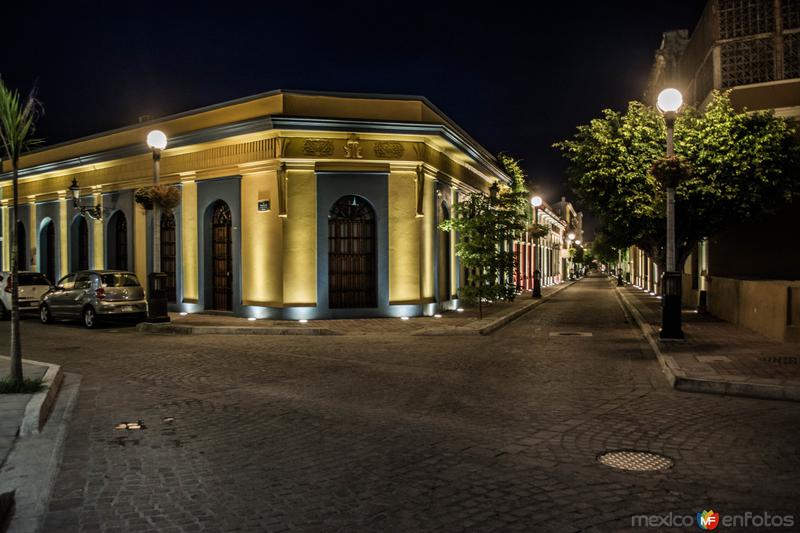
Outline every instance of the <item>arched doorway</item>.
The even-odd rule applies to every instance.
[[[46,276],[51,283],[55,283],[56,277],[56,262],[55,239],[55,232],[53,220],[46,219],[42,224],[39,234],[39,246],[40,272]]]
[[[17,268],[20,270],[27,270],[29,267],[27,256],[26,230],[23,222],[18,220],[16,228],[17,252]]]
[[[229,205],[220,199],[210,209],[211,217],[211,285],[212,295],[210,308],[214,310],[227,311],[232,310],[233,291],[232,274],[232,217]]]
[[[375,212],[371,205],[363,198],[356,196],[345,196],[336,201],[329,212],[329,248],[328,255],[329,283],[329,308],[360,308],[377,307],[377,272],[375,244],[376,227]]]
[[[125,215],[122,211],[116,211],[109,220],[107,231],[107,264],[109,269],[116,270],[128,270],[128,248],[127,223]]]
[[[161,271],[167,275],[166,284],[168,302],[176,302],[176,237],[175,216],[171,213],[161,213],[160,229],[161,233],[160,238],[161,247],[160,251],[161,267]]]
[[[70,257],[70,270],[73,272],[80,270],[87,270],[89,267],[89,247],[88,224],[84,216],[80,215],[73,220],[70,230],[70,240],[71,244]]]
[[[449,232],[438,229],[439,243],[438,282],[438,301],[441,303],[451,299],[451,287],[452,283],[451,276],[452,267],[451,260],[451,236]],[[439,219],[440,223],[450,219],[450,214],[446,202],[441,202],[440,206]]]

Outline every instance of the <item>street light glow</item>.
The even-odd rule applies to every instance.
[[[570,232],[568,235],[568,239],[571,241],[575,240],[575,233]]]
[[[582,244],[581,243],[581,240],[577,239],[579,240],[575,240],[575,244],[578,245]]]
[[[683,104],[683,98],[681,92],[673,88],[666,88],[660,92],[657,98],[657,108],[663,113],[674,112],[678,111]]]
[[[158,150],[164,150],[167,145],[167,138],[166,134],[159,130],[154,130],[149,132],[147,136],[147,144],[151,149]]]
[[[542,205],[543,201],[541,197],[537,195],[531,199],[531,203],[533,207],[538,207]]]

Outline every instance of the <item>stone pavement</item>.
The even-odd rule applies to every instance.
[[[25,413],[25,409],[33,394],[0,394],[0,468],[4,464],[7,457],[12,448]],[[40,365],[34,365],[23,363],[23,375],[28,378],[36,379],[44,376],[46,368]],[[10,370],[4,359],[0,368],[0,379],[7,377]]]
[[[264,319],[250,320],[219,313],[199,313],[183,315],[176,313],[170,313],[171,322],[167,324],[148,325],[153,332],[170,329],[171,326],[200,328],[200,332],[207,327],[240,328],[237,332],[243,332],[249,329],[304,330],[318,334],[360,335],[377,333],[394,334],[443,333],[448,331],[459,330],[464,331],[477,330],[507,315],[517,312],[537,300],[532,299],[530,290],[522,293],[512,302],[499,302],[483,304],[483,318],[479,317],[478,307],[464,304],[461,311],[443,311],[440,318],[423,316],[419,317],[410,317],[407,321],[400,318],[345,319],[309,320],[305,323],[292,320],[280,320]],[[568,286],[569,281],[561,284],[542,287],[542,299],[547,298]]]
[[[800,484],[800,404],[729,396],[684,394],[669,387],[639,330],[631,326],[606,278],[583,279],[491,336],[433,337],[371,333],[359,336],[295,337],[142,335],[131,328],[105,328],[89,334],[78,325],[43,326],[32,320],[22,323],[27,356],[61,364],[64,371],[83,374],[81,389],[45,528],[46,532],[99,531],[493,531],[594,532],[649,531],[631,526],[633,515],[691,515],[708,508],[722,513],[767,512],[800,516],[797,488]],[[673,458],[675,466],[664,472],[636,473],[613,470],[596,462],[599,453],[622,449],[650,450]],[[143,421],[144,429],[116,430],[117,423]]]
[[[757,333],[721,320],[707,314],[700,314],[688,309],[683,312],[683,329],[686,339],[681,342],[656,342],[662,362],[676,387],[682,390],[783,399],[800,400],[800,344],[776,342]],[[653,338],[657,339],[661,321],[661,304],[659,298],[631,285],[619,289],[625,301],[634,306]]]

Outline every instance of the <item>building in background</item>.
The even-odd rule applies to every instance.
[[[693,32],[682,30],[667,32],[656,55],[645,94],[645,100],[653,105],[660,90],[670,85],[680,89],[688,102],[702,107],[709,102],[713,90],[729,90],[732,102],[737,109],[758,110],[774,109],[777,116],[800,120],[800,0],[709,0]],[[800,341],[800,234],[796,230],[797,224],[792,208],[776,215],[738,223],[732,220],[730,228],[722,234],[710,236],[699,245],[683,266],[683,300],[685,305],[707,308],[715,315],[758,331],[778,340]],[[629,267],[634,283],[651,291],[657,290],[658,270],[640,250],[631,250]]]
[[[462,279],[453,234],[439,230],[439,223],[451,216],[453,204],[465,193],[486,192],[494,181],[511,182],[488,152],[424,98],[275,91],[158,119],[30,152],[21,158],[19,218],[12,221],[9,207],[11,195],[8,166],[2,175],[2,235],[8,235],[9,224],[17,224],[21,269],[39,270],[55,280],[71,271],[88,268],[132,269],[142,280],[151,268],[151,226],[156,223],[160,229],[162,268],[168,276],[172,310],[191,312],[213,310],[241,316],[284,319],[420,315],[455,306]],[[161,183],[181,188],[181,204],[171,213],[164,213],[158,222],[133,199],[135,189],[152,184],[152,159],[144,138],[151,129],[164,130],[170,141],[161,155]],[[88,220],[73,207],[68,191],[74,179],[79,186],[82,204],[102,206],[102,220]],[[4,264],[8,264],[10,246],[3,246]]]

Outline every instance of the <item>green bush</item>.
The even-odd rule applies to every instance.
[[[0,394],[27,394],[39,392],[45,387],[40,378],[33,379],[25,378],[21,381],[15,381],[8,377],[0,379]]]

